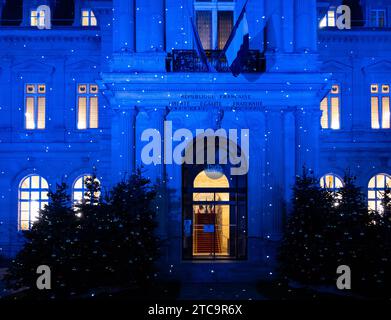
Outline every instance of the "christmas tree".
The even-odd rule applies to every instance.
[[[95,176],[86,180],[86,195],[84,201],[76,207],[80,218],[80,235],[81,247],[78,269],[79,284],[83,284],[84,291],[88,288],[109,287],[131,287],[141,288],[152,281],[155,273],[155,262],[158,256],[158,239],[155,234],[156,223],[153,204],[156,194],[148,179],[143,178],[139,170],[126,180],[119,183],[110,191],[105,200],[100,195],[100,187]]]
[[[292,211],[288,219],[279,253],[280,270],[283,276],[305,283],[320,283],[330,279],[330,268],[329,260],[330,244],[325,237],[327,233],[326,227],[330,216],[332,217],[335,199],[332,194],[325,189],[320,188],[318,179],[304,167],[302,176],[297,176],[295,184],[293,188]]]
[[[156,188],[152,187],[149,180],[142,177],[141,171],[139,170],[128,179],[115,186],[110,194],[109,201],[109,205],[115,216],[116,240],[116,249],[115,253],[116,271],[120,279],[130,281],[140,286],[146,285],[152,282],[156,275],[156,271],[155,262],[159,255],[159,240],[155,233],[157,228],[156,217],[156,211],[154,207],[154,203],[156,196]]]
[[[338,192],[338,200],[333,221],[333,231],[330,240],[334,243],[333,248],[333,256],[335,256],[335,269],[340,265],[346,265],[350,267],[352,271],[352,281],[355,284],[356,288],[360,286],[367,287],[370,282],[368,275],[371,268],[371,262],[368,258],[371,253],[371,246],[373,246],[374,234],[371,226],[373,222],[371,214],[369,213],[366,198],[360,187],[356,186],[356,178],[347,171],[344,177],[344,183]]]
[[[374,211],[371,214],[373,220],[371,225],[372,235],[371,247],[370,248],[367,259],[371,262],[371,268],[368,270],[369,278],[372,284],[372,289],[374,289],[383,296],[391,296],[390,292],[391,286],[391,191],[388,186],[383,192],[380,192],[381,198],[381,207],[378,212]]]
[[[135,292],[142,292],[147,285],[154,284],[157,272],[155,264],[159,254],[159,240],[155,234],[156,226],[154,204],[156,193],[149,180],[142,177],[141,172],[137,171],[125,181],[121,182],[110,191],[105,198],[101,196],[101,186],[95,175],[86,179],[85,184],[86,191],[81,202],[71,206],[65,184],[59,185],[54,193],[49,193],[49,204],[40,213],[39,218],[30,231],[25,231],[26,243],[12,264],[7,277],[8,287],[14,289],[29,288],[34,296],[38,294],[57,298],[83,294],[95,295],[100,292],[130,288]],[[36,283],[38,277],[36,270],[39,265],[46,265],[50,267],[52,281],[51,290],[37,292]]]
[[[78,227],[75,231],[75,236],[78,238],[80,245],[75,253],[77,257],[74,265],[75,275],[78,285],[78,291],[85,292],[110,283],[106,276],[111,273],[109,269],[105,269],[107,255],[107,251],[111,241],[110,234],[113,234],[110,212],[104,202],[101,196],[101,186],[95,174],[91,176],[85,179],[85,193],[82,200],[75,205],[75,213],[79,218]]]
[[[66,192],[67,187],[64,183],[56,186],[55,192],[49,192],[49,203],[39,214],[39,219],[35,222],[30,230],[24,232],[26,242],[23,248],[12,262],[6,278],[9,288],[16,289],[26,287],[34,291],[36,290],[37,270],[38,266],[43,265],[49,266],[53,275],[50,294],[56,295],[60,295],[71,290],[71,284],[68,279],[72,279],[72,270],[75,259],[74,253],[74,247],[78,247],[78,242],[74,236],[74,232],[77,226],[77,219],[70,205],[70,199]],[[41,295],[48,292],[40,291]]]

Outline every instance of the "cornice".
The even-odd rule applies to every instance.
[[[391,42],[391,29],[375,30],[364,28],[363,29],[345,30],[323,30],[318,32],[318,38],[319,42],[327,42],[342,43],[351,42],[360,43],[364,43],[371,42],[369,43],[380,42]]]
[[[286,73],[272,73],[254,74],[254,80],[252,81],[247,78],[248,75],[242,75],[236,78],[229,73],[199,73],[195,72],[183,73],[141,73],[101,72],[102,81],[110,90],[117,91],[123,91],[125,87],[131,90],[139,90],[138,86],[142,86],[143,90],[147,84],[151,90],[161,90],[162,86],[172,92],[190,91],[194,91],[194,84],[199,85],[196,91],[210,91],[234,89],[239,89],[244,92],[253,90],[260,91],[281,91],[281,85],[285,86],[286,91],[307,89],[309,85],[316,91],[317,87],[321,87],[328,82],[327,80],[331,75],[331,73],[302,73],[298,74]]]
[[[100,30],[86,29],[77,28],[73,27],[57,29],[45,30],[41,30],[37,29],[21,27],[14,28],[0,27],[0,42],[52,42],[57,41],[70,42],[101,41]]]

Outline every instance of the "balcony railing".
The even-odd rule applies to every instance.
[[[207,66],[202,61],[195,50],[173,50],[167,57],[167,64],[166,66],[167,72],[208,72]],[[250,50],[244,68],[243,73],[255,73],[262,72],[265,67],[265,59],[259,50]],[[225,55],[221,55],[221,50],[207,50],[206,55],[210,65],[212,67],[218,72],[231,72]]]

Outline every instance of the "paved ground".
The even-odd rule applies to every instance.
[[[191,300],[195,299],[206,300],[261,300],[266,299],[256,291],[255,283],[182,283],[181,291],[179,297],[180,300]]]

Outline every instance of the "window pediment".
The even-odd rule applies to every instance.
[[[12,70],[27,72],[32,71],[30,72],[41,73],[50,74],[54,72],[55,68],[54,66],[47,64],[35,61],[36,60],[31,60],[15,65]]]
[[[389,60],[382,60],[364,67],[362,69],[364,73],[390,73],[391,71],[391,61]]]
[[[93,72],[97,72],[98,68],[98,63],[91,60],[83,59],[85,60],[74,61],[70,63],[66,64],[66,69],[69,71],[77,71],[79,72],[80,70]]]
[[[323,72],[338,72],[340,73],[351,72],[352,66],[341,62],[336,60],[328,60],[323,63],[321,68]]]

